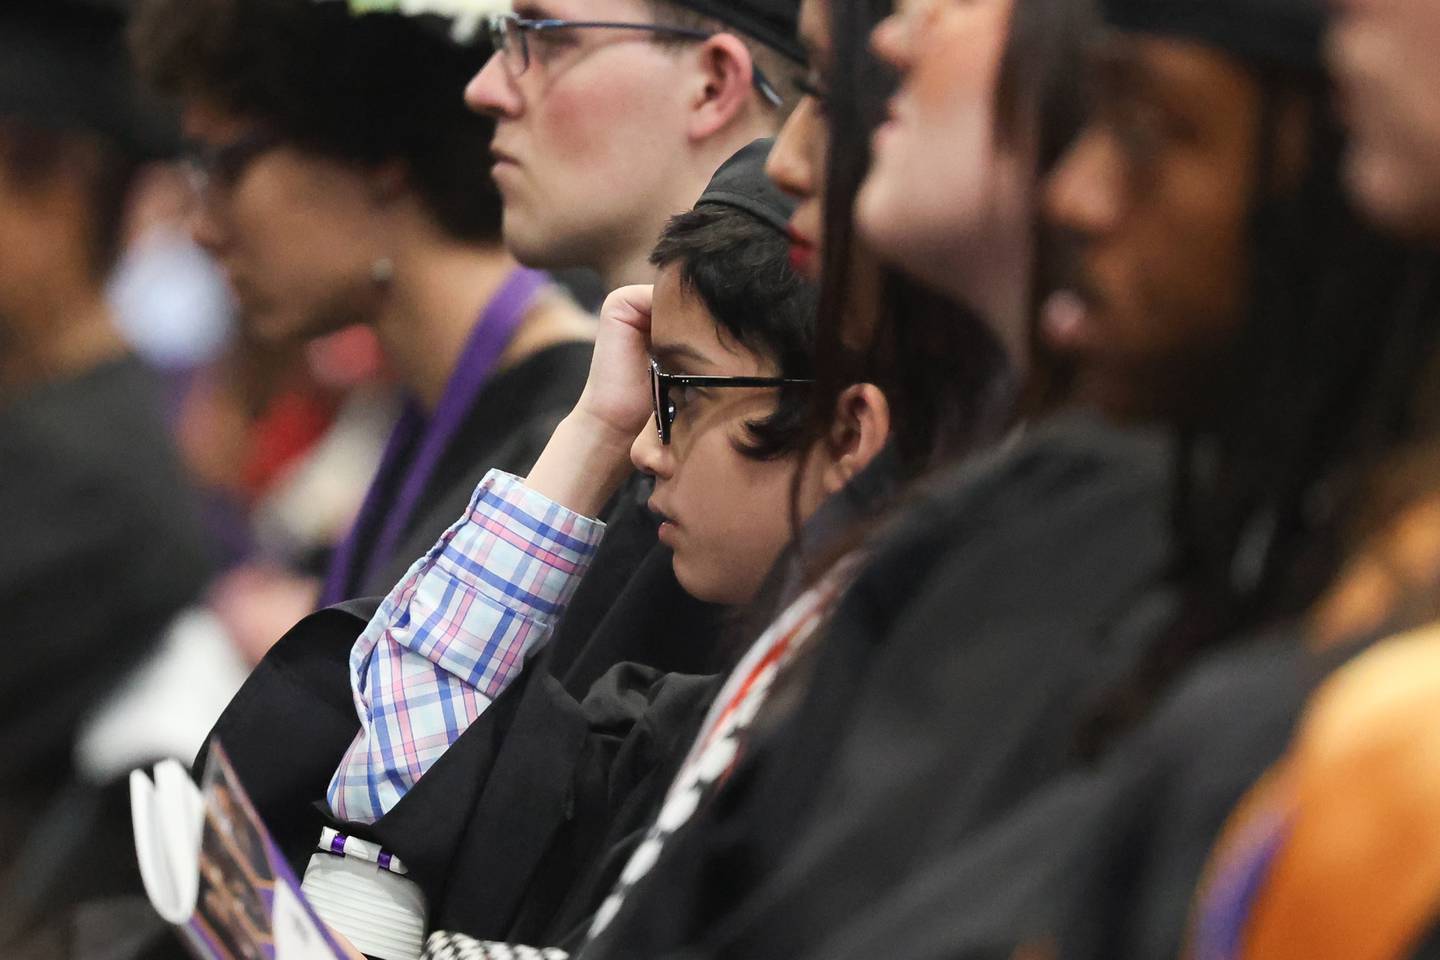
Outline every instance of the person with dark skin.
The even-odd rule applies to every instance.
[[[954,601],[962,583],[984,582],[984,568],[954,567],[900,616],[885,658],[869,662],[863,699],[847,715],[825,772],[781,777],[804,751],[773,748],[775,770],[767,776],[756,747],[710,806],[711,836],[679,835],[653,870],[649,898],[637,893],[589,955],[1004,956],[1020,945],[1076,957],[1175,956],[1206,849],[1233,801],[1282,747],[1305,691],[1327,664],[1309,656],[1296,623],[1337,579],[1348,520],[1369,491],[1355,478],[1412,437],[1404,416],[1435,347],[1435,261],[1387,242],[1363,224],[1340,194],[1341,146],[1317,64],[1320,10],[1286,3],[1238,2],[1196,22],[1180,3],[1107,4],[1108,30],[1097,46],[1097,114],[1048,182],[1046,209],[1078,245],[1076,266],[1046,308],[1044,333],[1075,360],[1081,392],[1118,420],[1160,422],[1180,435],[1174,588],[1178,605],[1067,677],[1057,669],[1065,648],[1009,631],[1009,649],[985,660]],[[889,24],[875,40],[907,73],[875,176],[888,175],[911,109],[939,102],[948,78],[964,76],[939,36],[941,22],[982,13],[938,4],[907,9],[909,45],[896,44],[904,24]],[[828,778],[789,818],[777,784]],[[1100,527],[1058,548],[1072,568],[1083,545],[1115,540]],[[1057,611],[1062,597],[1052,576],[1024,608]],[[1040,688],[1062,691],[1047,717],[1023,696]],[[1109,612],[1140,614],[1149,597],[1137,590]],[[1035,737],[1006,756],[1010,720]],[[859,615],[843,604],[832,627],[886,609],[879,599]],[[931,139],[918,142],[944,156],[966,145]],[[1005,594],[1021,588],[1014,562],[1005,566]],[[767,870],[780,878],[755,892],[744,888]],[[874,238],[904,258],[897,232]],[[987,608],[970,594],[964,615],[980,617]],[[1318,508],[1314,483],[1336,498]],[[933,541],[937,516],[921,514]],[[954,704],[990,703],[966,715]],[[918,189],[913,176],[889,192]],[[772,743],[791,745],[783,724]],[[913,252],[927,238],[904,235]]]
[[[1373,470],[1371,505],[1337,584],[1310,615],[1311,647],[1335,657],[1361,651],[1310,697],[1284,756],[1262,776],[1234,809],[1212,851],[1196,900],[1190,938],[1195,956],[1257,960],[1358,957],[1416,958],[1440,956],[1440,853],[1430,815],[1439,800],[1433,710],[1440,680],[1440,408],[1434,391],[1440,356],[1433,356],[1410,413],[1415,426],[1410,443]],[[1398,2],[1340,4],[1328,38],[1329,61],[1337,82],[1338,106],[1350,134],[1345,163],[1347,183],[1358,205],[1387,230],[1433,248],[1440,242],[1440,177],[1433,162],[1440,156],[1440,114],[1434,105],[1440,79],[1430,55],[1440,22],[1433,4]]]
[[[1148,635],[1133,661],[1099,673],[1087,707],[1053,735],[1072,738],[1071,759],[1049,785],[1007,808],[971,837],[935,848],[864,917],[830,932],[800,955],[1154,957],[1180,954],[1196,885],[1212,844],[1234,802],[1283,750],[1306,693],[1354,648],[1315,649],[1310,612],[1342,579],[1356,527],[1370,522],[1376,470],[1420,436],[1416,400],[1435,354],[1440,290],[1434,257],[1394,244],[1367,227],[1342,192],[1343,138],[1328,103],[1318,44],[1325,12],[1316,4],[1245,0],[1196,8],[1163,0],[1110,0],[1092,56],[1094,114],[1047,184],[1045,213],[1074,245],[1072,268],[1055,281],[1043,315],[1043,334],[1075,359],[1081,393],[1119,419],[1162,421],[1177,432],[1175,516],[1177,610],[1169,625]],[[937,820],[927,835],[943,837],[946,821]]]

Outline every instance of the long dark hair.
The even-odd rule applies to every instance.
[[[830,0],[833,63],[827,79],[829,143],[824,211],[825,229],[816,354],[817,383],[811,393],[811,428],[818,437],[826,436],[840,392],[855,382],[873,382],[884,391],[891,408],[892,444],[903,476],[914,478],[940,461],[992,439],[1007,421],[1011,378],[1002,346],[974,312],[928,290],[898,272],[882,267],[856,237],[853,212],[856,196],[870,166],[869,137],[884,117],[885,103],[895,87],[895,75],[868,50],[872,29],[891,12],[892,0]]]
[[[834,53],[829,85],[829,148],[817,352],[818,384],[812,393],[811,426],[820,436],[833,418],[836,396],[851,383],[870,381],[883,388],[891,407],[892,443],[903,477],[911,480],[991,442],[1013,421],[1019,384],[996,336],[974,309],[934,292],[896,270],[882,266],[855,236],[854,200],[870,168],[869,137],[883,117],[896,81],[892,71],[869,51],[869,37],[875,26],[892,11],[892,0],[830,0]],[[1002,143],[1025,151],[1034,161],[1038,178],[1056,162],[1079,128],[1084,103],[1073,77],[1079,73],[1084,37],[1094,18],[1090,0],[1016,0],[997,90],[997,115]]]
[[[1199,654],[1305,613],[1337,578],[1354,517],[1361,514],[1375,468],[1409,443],[1417,429],[1415,400],[1435,354],[1440,318],[1440,270],[1435,256],[1410,251],[1379,235],[1362,221],[1342,187],[1343,134],[1322,76],[1269,69],[1257,71],[1263,91],[1258,194],[1250,221],[1254,276],[1250,312],[1215,392],[1219,406],[1214,418],[1178,432],[1175,477],[1176,579],[1182,602],[1174,627],[1154,646],[1134,677],[1112,695],[1082,733],[1082,748],[1093,753],[1117,731],[1143,714],[1170,679]],[[1286,184],[1277,136],[1283,113],[1300,107],[1310,114],[1308,155],[1298,183]]]

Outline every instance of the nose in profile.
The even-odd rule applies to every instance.
[[[465,103],[471,110],[500,119],[513,119],[521,113],[522,101],[514,80],[508,73],[501,53],[494,53],[467,85],[464,94]]]
[[[1123,204],[1122,196],[1123,166],[1116,146],[1109,134],[1092,128],[1081,135],[1051,175],[1044,189],[1044,211],[1051,224],[1081,236],[1094,236],[1113,228],[1119,220]]]
[[[632,444],[630,454],[633,465],[643,473],[658,479],[668,478],[672,459],[668,447],[660,442],[654,415]]]
[[[766,162],[766,174],[775,185],[790,196],[803,200],[815,196],[815,172],[810,161],[812,154],[810,140],[815,134],[815,121],[810,115],[812,106],[803,102],[789,117],[779,133]]]

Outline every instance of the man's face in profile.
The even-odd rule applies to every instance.
[[[669,196],[661,187],[679,175],[672,167],[684,154],[686,125],[682,91],[688,74],[684,52],[662,44],[643,31],[576,28],[523,32],[529,59],[521,59],[514,49],[492,57],[470,83],[465,94],[469,106],[496,119],[492,173],[504,200],[503,229],[506,246],[524,263],[547,267],[602,266],[615,249],[649,248],[655,227],[650,213],[657,199]],[[564,20],[653,23],[652,9],[641,0],[521,0],[515,6],[516,15],[527,20]]]

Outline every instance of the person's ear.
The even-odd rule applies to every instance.
[[[746,109],[753,96],[752,80],[754,65],[750,51],[738,37],[728,33],[718,33],[703,42],[696,51],[700,74],[691,102],[689,136],[698,142],[708,139],[734,122]]]
[[[891,416],[887,398],[878,386],[868,383],[859,383],[846,388],[837,399],[834,420],[826,441],[827,453],[821,481],[827,495],[837,493],[857,474],[866,468],[887,444],[890,436]]]

